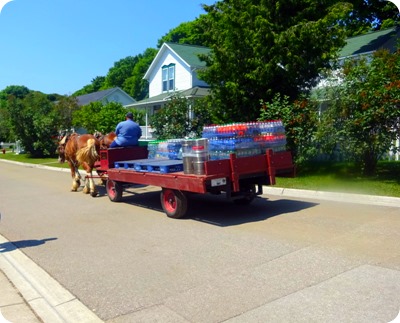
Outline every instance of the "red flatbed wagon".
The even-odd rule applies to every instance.
[[[141,184],[161,187],[161,204],[164,211],[170,218],[181,218],[186,214],[188,203],[187,194],[192,193],[203,194],[207,193],[216,194],[225,194],[227,198],[238,204],[250,204],[256,195],[262,195],[262,185],[275,185],[275,176],[293,176],[295,170],[290,151],[274,152],[268,149],[265,154],[237,158],[235,154],[231,154],[229,159],[204,161],[204,174],[187,174],[182,170],[175,168],[178,164],[176,160],[165,161],[147,160],[147,147],[134,147],[132,148],[121,148],[104,150],[100,151],[100,162],[97,168],[98,173],[106,176],[106,187],[108,196],[112,202],[117,202],[121,200],[124,187],[133,184]]]

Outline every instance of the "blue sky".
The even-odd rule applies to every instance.
[[[192,21],[201,14],[205,13],[200,4],[214,4],[215,0],[172,0],[168,1],[156,0],[139,1],[128,0],[14,0],[5,5],[0,13],[0,91],[10,85],[24,85],[30,89],[50,94],[54,93],[69,95],[90,83],[97,76],[105,76],[115,62],[128,56],[133,56],[143,53],[146,48],[156,48],[158,39],[183,22]]]

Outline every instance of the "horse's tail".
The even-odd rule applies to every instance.
[[[92,138],[87,140],[87,145],[79,150],[76,155],[76,157],[77,161],[81,164],[84,162],[88,163],[89,165],[93,165],[97,160],[99,156],[97,152],[95,142],[96,144],[95,139]]]

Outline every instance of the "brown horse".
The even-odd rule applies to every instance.
[[[79,135],[74,133],[66,136],[60,141],[58,148],[59,157],[58,159],[60,163],[67,161],[71,170],[71,176],[73,180],[71,191],[77,191],[80,185],[80,181],[81,177],[78,169],[81,165],[87,174],[86,178],[88,179],[85,184],[83,192],[87,194],[90,193],[94,198],[98,193],[92,177],[92,172],[95,163],[99,157],[98,153],[100,145],[98,139],[96,139],[94,135],[88,134]]]
[[[109,148],[109,147],[116,137],[117,136],[115,132],[111,132],[105,135],[103,135],[99,132],[97,132],[93,135],[99,140],[100,144],[100,148],[102,149],[106,149]]]

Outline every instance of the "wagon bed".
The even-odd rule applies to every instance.
[[[111,201],[116,202],[121,200],[124,187],[133,184],[139,184],[157,186],[162,188],[161,195],[161,203],[164,211],[169,217],[176,218],[182,217],[186,214],[188,201],[187,194],[192,193],[204,194],[208,193],[215,194],[224,194],[238,204],[249,204],[258,195],[262,195],[262,185],[275,185],[275,176],[293,176],[295,170],[292,160],[291,153],[287,151],[275,153],[271,150],[267,150],[265,154],[237,158],[235,154],[231,154],[229,159],[204,161],[204,171],[203,175],[191,174],[185,174],[183,170],[168,169],[169,165],[178,165],[179,161],[158,161],[167,168],[155,167],[156,163],[148,160],[146,164],[147,151],[145,147],[133,147],[102,150],[100,154],[100,160],[98,164],[97,171],[107,177],[106,186],[108,195]]]

